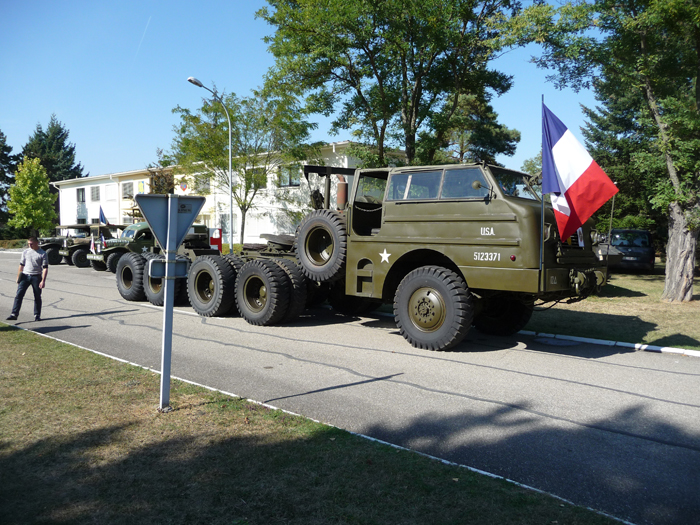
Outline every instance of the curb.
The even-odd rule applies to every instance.
[[[573,336],[568,336],[556,334],[540,333],[524,330],[519,332],[520,334],[544,338],[550,338],[588,343],[606,346],[614,346],[628,348],[632,348],[638,351],[645,351],[661,353],[670,353],[683,355],[685,356],[700,357],[700,351],[671,347],[665,347],[636,343],[618,342],[589,338]]]

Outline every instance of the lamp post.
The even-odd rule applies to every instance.
[[[227,117],[228,123],[229,146],[228,150],[229,160],[228,176],[229,186],[229,253],[233,253],[233,213],[232,180],[232,131],[229,113],[223,101],[216,92],[206,87],[197,79],[193,77],[190,77],[186,80],[196,86],[205,89],[211,93],[217,101],[221,103]]]

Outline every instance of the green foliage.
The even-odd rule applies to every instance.
[[[13,227],[24,228],[29,228],[35,231],[46,228],[51,228],[57,217],[53,207],[57,195],[49,193],[49,180],[45,170],[38,159],[29,159],[25,158],[19,166],[16,175],[16,182],[9,190],[8,210],[12,216],[8,224]]]
[[[520,140],[520,132],[509,128],[497,122],[498,115],[484,97],[478,97],[474,95],[464,95],[459,98],[455,112],[442,138],[442,143],[437,142],[439,135],[435,133],[420,133],[416,164],[451,163],[467,163],[484,162],[497,165],[496,155],[513,155]]]
[[[87,176],[83,171],[81,163],[75,164],[75,145],[68,142],[69,132],[53,114],[45,131],[38,123],[35,131],[23,148],[22,154],[23,158],[39,159],[51,182]]]
[[[537,176],[542,172],[542,151],[541,148],[539,152],[534,158],[526,159],[520,169],[525,173]]]
[[[215,94],[215,100],[204,99],[202,107],[195,112],[177,106],[172,112],[180,116],[180,123],[174,127],[175,135],[171,153],[164,157],[164,161],[178,166],[177,174],[184,174],[202,194],[207,186],[212,185],[227,194],[231,186],[234,202],[241,212],[242,224],[240,235],[241,243],[244,239],[246,214],[255,207],[256,198],[260,191],[266,188],[269,178],[276,179],[278,166],[290,162],[300,161],[314,155],[315,148],[305,143],[313,126],[306,121],[304,112],[299,108],[296,99],[288,94],[265,91],[254,91],[251,97],[240,98],[233,94],[221,96]],[[229,179],[229,138],[228,119],[222,105],[228,110],[231,123],[231,157],[233,178]]]
[[[6,137],[0,130],[0,224],[4,224],[8,218],[7,209],[8,188],[14,183],[14,177],[13,173],[16,167],[17,155],[11,155],[12,147],[7,144]]]
[[[510,88],[512,78],[488,68],[488,63],[499,49],[499,34],[503,23],[519,11],[519,3],[509,0],[495,0],[479,3],[466,0],[386,0],[382,2],[366,2],[362,0],[268,0],[269,6],[256,13],[276,29],[274,35],[265,39],[276,58],[276,66],[270,71],[268,83],[278,89],[306,96],[307,110],[327,115],[336,114],[331,131],[352,130],[353,138],[375,150],[376,159],[367,158],[368,164],[385,166],[390,162],[386,153],[388,147],[404,148],[408,164],[420,157],[421,162],[432,162],[438,150],[450,142],[449,137],[458,127],[460,101],[468,95],[486,103],[493,94],[502,94]]]

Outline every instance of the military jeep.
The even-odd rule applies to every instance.
[[[63,247],[65,239],[85,238],[87,234],[85,230],[86,225],[82,224],[77,224],[73,225],[60,225],[55,228],[54,235],[49,237],[38,237],[39,248],[43,249],[47,254],[48,261],[50,265],[56,265],[62,263],[63,257],[59,252]]]

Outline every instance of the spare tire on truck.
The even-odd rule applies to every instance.
[[[117,266],[116,277],[117,287],[121,296],[128,301],[142,301],[146,298],[144,290],[144,280],[145,260],[139,253],[128,253],[119,259]]]
[[[344,276],[347,246],[347,231],[345,218],[337,212],[329,210],[316,210],[305,217],[298,228],[295,243],[295,251],[302,271],[307,278],[319,282],[332,282]]]
[[[189,300],[192,307],[198,314],[205,317],[220,316],[229,312],[235,303],[235,273],[230,263],[221,256],[211,255],[203,255],[196,258],[190,267],[187,280],[187,288]]]

